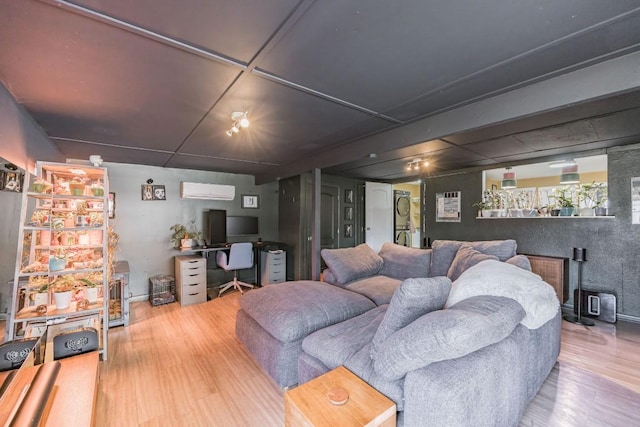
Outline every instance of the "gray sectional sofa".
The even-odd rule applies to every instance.
[[[532,272],[526,256],[516,255],[516,241],[506,240],[478,242],[436,241],[425,251],[386,243],[377,255],[366,244],[351,248],[321,251],[328,269],[323,272],[323,282],[305,281],[288,282],[253,290],[242,297],[236,323],[236,335],[257,361],[280,386],[285,388],[301,384],[342,364],[397,404],[399,425],[416,426],[444,425],[503,426],[515,425],[553,367],[560,349],[560,306],[553,289]]]

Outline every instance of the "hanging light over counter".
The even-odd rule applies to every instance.
[[[580,176],[578,172],[578,165],[570,166],[563,167],[560,179],[560,184],[578,184],[580,181]]]
[[[508,171],[503,174],[503,178],[501,182],[501,188],[504,189],[513,189],[517,187],[517,183],[516,179],[515,172],[511,172],[511,168],[507,166],[506,170]]]

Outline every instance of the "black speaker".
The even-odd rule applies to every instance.
[[[207,244],[226,243],[227,241],[226,214],[226,210],[216,210],[212,209],[204,212],[204,234]]]

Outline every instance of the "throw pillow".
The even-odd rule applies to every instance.
[[[447,277],[452,281],[454,281],[466,270],[482,261],[489,260],[498,260],[498,257],[493,255],[484,254],[467,244],[463,244],[458,250],[447,273]]]
[[[373,358],[375,371],[380,375],[391,380],[401,379],[409,372],[440,361],[459,358],[502,340],[508,337],[525,316],[525,311],[517,301],[509,298],[484,295],[469,298],[454,305],[448,309],[435,311],[424,315],[388,338]]]
[[[385,242],[382,247],[379,254],[383,261],[383,266],[379,273],[386,276],[403,280],[412,277],[428,277],[430,268],[431,258],[431,251],[429,250],[407,247],[389,242]]]
[[[378,273],[382,266],[383,262],[382,258],[377,254],[366,244],[361,244],[355,247],[335,249],[322,249],[321,254],[322,258],[333,274],[337,285],[343,285],[352,281],[363,278],[372,276]]]
[[[447,275],[448,270],[459,248],[464,244],[470,245],[475,249],[482,253],[497,256],[500,261],[504,261],[516,255],[517,247],[516,241],[512,239],[504,240],[480,241],[473,241],[435,240],[432,245],[432,252],[430,276],[434,277]]]
[[[386,313],[374,336],[372,343],[372,356],[385,340],[395,332],[403,328],[425,314],[442,308],[446,302],[451,288],[451,281],[445,277],[435,278],[410,278],[403,281],[392,297]]]
[[[528,258],[524,255],[517,255],[512,257],[505,261],[506,263],[514,265],[528,271],[532,271],[531,263],[530,262]]]

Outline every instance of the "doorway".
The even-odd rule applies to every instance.
[[[421,217],[421,185],[420,181],[414,181],[405,183],[393,184],[394,202],[393,211],[394,209],[394,243],[409,247],[420,248],[423,234]]]

